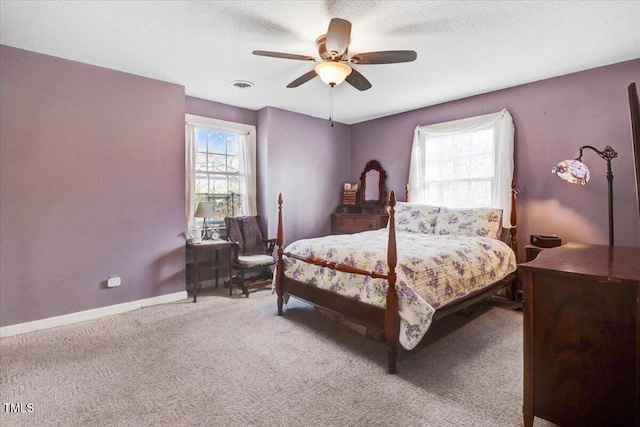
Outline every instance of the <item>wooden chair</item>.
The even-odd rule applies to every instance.
[[[250,289],[262,289],[271,284],[273,275],[272,267],[276,262],[273,256],[276,239],[264,239],[258,225],[259,216],[241,216],[239,217],[225,217],[225,224],[229,241],[234,242],[232,267],[235,273],[228,283],[230,295],[232,295],[234,283],[248,298]],[[247,273],[252,274],[250,278]]]

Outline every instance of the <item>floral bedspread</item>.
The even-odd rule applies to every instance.
[[[453,301],[491,284],[501,279],[516,269],[515,253],[504,242],[492,238],[426,234],[398,231],[396,235],[398,252],[397,277],[396,287],[399,299],[400,329],[400,344],[407,349],[414,348],[430,326],[435,310]],[[388,270],[386,262],[388,231],[383,229],[347,235],[333,235],[319,238],[299,240],[286,247],[285,251],[306,257],[310,255],[317,258],[349,265],[360,269],[386,274]],[[381,307],[385,306],[388,287],[386,280],[332,270],[285,257],[285,276],[323,288]]]

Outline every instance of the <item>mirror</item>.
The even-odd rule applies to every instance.
[[[365,192],[364,197],[365,201],[378,201],[379,174],[377,171],[371,170],[366,173],[365,182]]]
[[[385,205],[387,200],[387,193],[385,185],[386,173],[377,160],[371,160],[366,164],[365,168],[360,177],[360,205]]]

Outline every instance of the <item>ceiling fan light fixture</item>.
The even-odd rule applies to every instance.
[[[318,64],[315,68],[315,71],[324,83],[331,86],[337,85],[343,82],[346,78],[352,72],[352,68],[346,64],[336,61],[329,61]]]

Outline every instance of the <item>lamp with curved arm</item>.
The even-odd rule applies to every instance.
[[[614,243],[613,210],[613,193],[612,188],[613,176],[611,166],[611,160],[617,157],[617,152],[611,146],[607,145],[604,150],[600,151],[592,146],[586,145],[579,148],[579,156],[573,160],[564,160],[555,165],[552,169],[552,173],[556,174],[561,178],[571,183],[584,185],[590,180],[590,173],[588,167],[582,161],[583,151],[586,147],[596,152],[599,156],[607,161],[608,200],[609,232],[609,245],[613,247]]]

